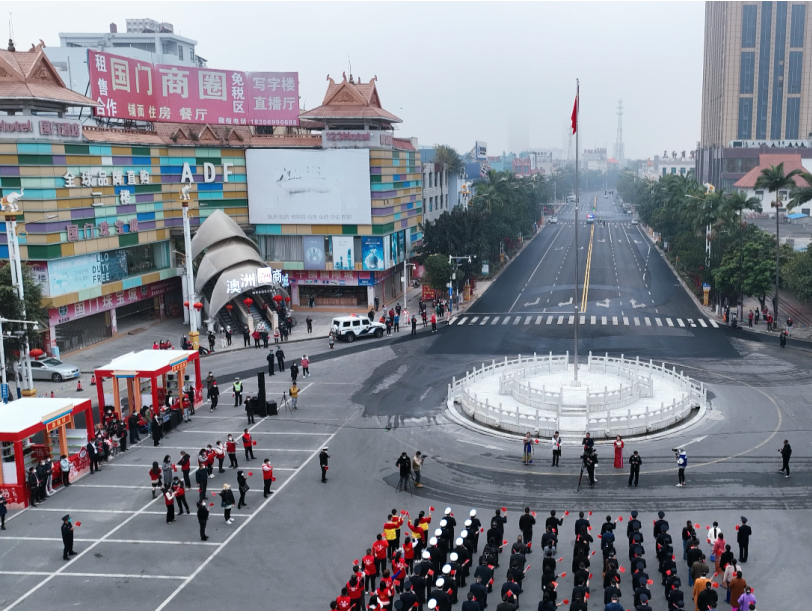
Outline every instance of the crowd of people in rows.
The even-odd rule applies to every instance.
[[[654,581],[648,574],[656,569],[669,611],[713,611],[720,605],[718,587],[726,589],[726,599],[734,610],[755,611],[756,596],[744,577],[742,567],[747,560],[751,530],[744,516],[736,527],[739,548],[738,561],[716,522],[706,528],[706,539],[711,548],[709,565],[700,542],[701,524],[688,521],[681,534],[682,560],[688,566],[680,570],[675,548],[680,546],[661,510],[653,522],[652,537],[655,556],[646,563],[643,528],[638,511],[631,511],[623,532],[623,517],[606,517],[595,542],[592,535],[591,513],[580,512],[574,522],[574,542],[570,569],[575,583],[569,596],[560,592],[561,581],[569,571],[559,572],[565,538],[561,531],[569,511],[560,517],[552,510],[544,523],[544,532],[540,540],[542,596],[537,611],[552,611],[565,604],[572,611],[587,611],[590,597],[604,600],[596,607],[605,611],[622,611],[629,606],[637,611],[650,611]],[[504,532],[508,521],[506,507],[497,509],[485,528],[473,508],[457,533],[458,522],[449,506],[432,531],[433,506],[427,515],[422,511],[414,518],[405,510],[393,509],[362,558],[353,562],[351,576],[329,608],[338,611],[429,610],[449,611],[462,599],[461,611],[484,611],[490,598],[496,599],[496,611],[514,611],[519,608],[529,570],[528,555],[536,551],[532,544],[537,515],[528,506],[517,520],[520,534],[510,546]],[[504,579],[497,575],[501,562],[508,565]],[[621,583],[632,601],[623,606]],[[481,554],[479,550],[480,534],[486,535]],[[628,546],[628,562],[624,558],[626,542]]]

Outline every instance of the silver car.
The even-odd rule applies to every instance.
[[[33,379],[46,380],[50,380],[54,382],[59,382],[65,379],[77,378],[80,374],[79,368],[64,363],[58,359],[50,357],[39,360],[31,360],[31,366]]]

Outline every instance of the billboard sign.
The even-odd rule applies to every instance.
[[[248,72],[159,64],[88,50],[91,97],[101,105],[95,108],[96,116],[156,122],[225,124],[232,125],[298,125],[299,106],[298,99],[298,72]]]
[[[478,160],[483,160],[487,159],[487,143],[482,141],[475,141],[475,158]]]
[[[58,118],[31,116],[10,116],[0,122],[0,140],[4,139],[25,140],[29,139],[36,140],[82,141],[82,124],[78,121]]]
[[[103,284],[122,280],[128,276],[127,261],[127,252],[123,249],[115,250],[53,260],[48,262],[48,274],[49,294],[53,297],[64,294],[85,290]]]
[[[326,149],[331,148],[378,148],[391,149],[393,146],[393,136],[391,133],[375,130],[324,130],[322,133],[322,147]]]
[[[247,149],[246,154],[246,171],[248,179],[249,222],[253,224],[348,224],[371,225],[371,198],[368,150],[303,150]]]
[[[321,270],[325,269],[324,236],[303,236],[304,266],[305,270]]]
[[[383,238],[377,237],[362,236],[362,259],[364,271],[383,271],[385,268],[384,255]]]
[[[354,270],[354,238],[351,236],[334,236],[332,239],[333,265],[333,270]]]

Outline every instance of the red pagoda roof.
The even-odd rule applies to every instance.
[[[300,119],[322,120],[339,119],[370,119],[385,120],[391,123],[399,123],[403,121],[382,108],[375,84],[377,77],[373,77],[368,83],[357,83],[352,80],[347,81],[345,74],[342,83],[335,83],[333,79],[328,76],[329,85],[321,106],[300,114]]]
[[[36,100],[61,103],[70,106],[98,106],[98,103],[85,96],[68,89],[40,46],[36,46],[33,50],[26,52],[14,52],[0,49],[0,98],[19,100]]]

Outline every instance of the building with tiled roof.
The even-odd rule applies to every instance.
[[[782,163],[785,174],[795,170],[806,172],[812,171],[812,159],[804,159],[800,153],[791,153],[769,154],[765,153],[758,156],[758,165],[749,170],[744,176],[734,183],[733,188],[742,192],[748,197],[755,197],[761,201],[762,211],[774,217],[774,204],[776,196],[780,194],[782,201],[787,202],[790,195],[788,190],[772,193],[762,189],[755,189],[756,182],[764,170]],[[809,186],[802,177],[796,175],[792,178],[797,186],[802,187]],[[796,211],[809,215],[812,210],[812,205],[808,204]],[[786,211],[782,204],[782,217]]]
[[[388,126],[393,123],[401,123],[402,120],[382,108],[376,86],[377,77],[373,77],[368,83],[355,82],[351,75],[348,81],[345,74],[342,83],[336,83],[331,77],[327,77],[329,84],[322,105],[316,108],[300,114],[300,119],[307,119],[328,122],[337,128],[356,124],[368,130],[372,126]]]

